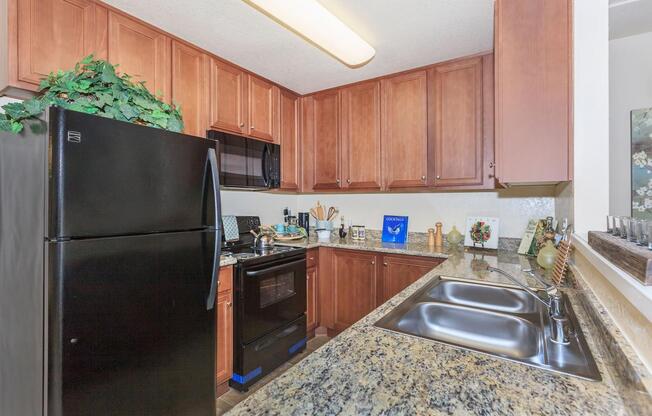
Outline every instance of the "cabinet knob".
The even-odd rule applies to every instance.
[[[340,179],[336,179],[336,183],[340,184],[339,183],[341,182]]]
[[[250,126],[251,130],[254,130],[255,129],[254,125],[252,125]]]
[[[351,182],[350,177],[348,180],[347,178],[347,183],[350,184]]]
[[[426,176],[425,175],[421,177],[421,180],[424,181],[426,180]]]
[[[383,266],[387,267],[388,263],[387,262],[383,262]]]
[[[372,260],[371,263],[373,265],[375,265],[375,261]]]
[[[440,179],[440,175],[438,175],[437,174],[436,179]]]
[[[494,168],[495,165],[494,162],[490,162],[489,164],[489,168]]]
[[[240,123],[239,125],[240,127],[244,127],[244,123]]]
[[[231,308],[232,306],[232,302],[230,301],[226,303],[227,307]]]
[[[314,257],[309,257],[309,260],[312,261],[314,260]]]
[[[78,338],[71,338],[70,341],[71,344],[76,344],[78,342]]]

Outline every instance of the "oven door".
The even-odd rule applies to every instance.
[[[273,262],[243,268],[241,277],[243,286],[240,294],[242,303],[242,319],[239,323],[242,343],[246,344],[296,319],[306,312],[306,261],[304,256],[291,259],[283,259]]]

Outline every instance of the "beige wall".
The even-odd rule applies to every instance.
[[[500,218],[499,236],[521,238],[529,218],[542,218],[555,215],[554,189],[550,187],[516,187],[506,190],[487,192],[408,193],[360,194],[326,194],[302,195],[298,197],[298,209],[305,212],[319,201],[323,204],[337,206],[347,222],[351,219],[354,224],[364,225],[371,229],[382,229],[383,215],[402,215],[409,216],[409,231],[424,232],[438,221],[443,223],[444,232],[448,232],[454,224],[462,232],[468,216],[487,216]]]
[[[610,156],[610,213],[616,215],[631,215],[631,188],[630,181],[631,175],[630,148],[631,144],[630,123],[630,110],[652,107],[652,52],[652,32],[642,34],[613,40],[609,44],[610,62]]]

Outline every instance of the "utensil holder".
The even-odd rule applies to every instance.
[[[323,229],[331,231],[332,229],[332,222],[327,220],[317,220],[316,223],[316,229]]]

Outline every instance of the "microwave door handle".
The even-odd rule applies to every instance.
[[[262,158],[262,172],[263,180],[265,187],[269,187],[270,186],[269,181],[269,174],[268,170],[270,165],[268,162],[268,160],[270,156],[269,145],[265,144],[263,149]]]
[[[219,173],[215,148],[208,148],[208,159],[212,177],[212,181],[214,200],[215,242],[214,246],[211,282],[209,293],[206,303],[206,309],[210,310],[214,308],[219,275],[219,268],[221,245],[221,203],[219,179]]]

